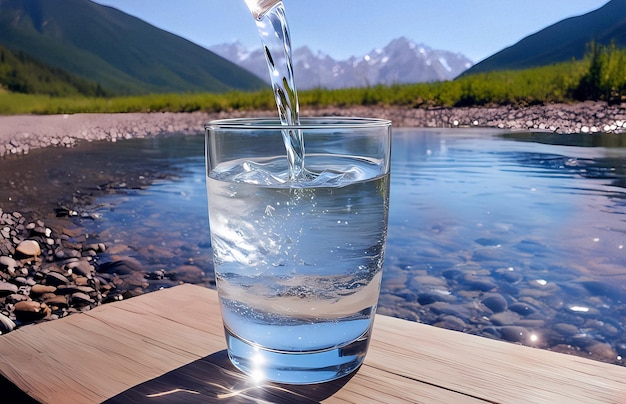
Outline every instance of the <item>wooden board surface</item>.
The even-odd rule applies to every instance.
[[[36,400],[44,403],[209,402],[330,402],[334,403],[395,402],[456,403],[461,402],[544,403],[565,402],[626,403],[626,368],[581,358],[478,337],[384,316],[377,316],[370,350],[364,364],[356,374],[334,382],[311,386],[256,385],[236,370],[227,358],[216,292],[199,286],[182,285],[121,302],[104,305],[89,312],[46,323],[23,327],[0,338],[0,374]]]

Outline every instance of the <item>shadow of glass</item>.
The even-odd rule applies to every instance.
[[[312,403],[319,402],[331,396],[342,388],[356,372],[331,382],[311,385],[287,385],[259,382],[253,380],[234,367],[228,358],[227,351],[223,350],[215,353],[124,391],[103,403],[110,404],[135,403],[205,403],[210,402],[239,403],[264,402],[279,403],[308,402]]]

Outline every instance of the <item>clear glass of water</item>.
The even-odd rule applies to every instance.
[[[354,371],[363,363],[368,347],[380,289],[388,219],[391,130],[391,121],[378,119],[326,117],[322,118],[301,118],[299,125],[285,126],[277,119],[232,119],[213,121],[206,125],[207,184],[210,226],[216,279],[229,356],[235,366],[255,379],[291,384],[311,384],[337,379]],[[304,156],[304,166],[294,178],[288,131],[301,131],[305,149],[294,152]]]

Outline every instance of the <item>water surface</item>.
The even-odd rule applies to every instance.
[[[398,129],[393,133],[391,197],[387,251],[379,312],[474,334],[586,356],[620,364],[626,352],[626,137],[618,135],[567,135],[520,133],[481,129]],[[192,263],[210,273],[212,268],[205,185],[202,135],[153,141],[117,142],[116,149],[136,148],[137,155],[158,155],[167,159],[175,178],[164,179],[147,188],[99,198],[93,211],[100,219],[83,223],[102,241],[111,246],[109,253],[137,256],[151,270]]]

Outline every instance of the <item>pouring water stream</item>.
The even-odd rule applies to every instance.
[[[298,97],[293,73],[291,40],[283,4],[281,0],[245,0],[254,18],[261,38],[281,123],[286,126],[294,126],[299,124],[299,110]],[[289,176],[292,181],[307,178],[307,172],[304,167],[304,143],[302,131],[298,129],[283,129],[282,134],[289,164]]]

